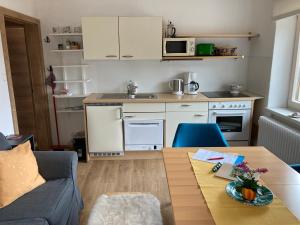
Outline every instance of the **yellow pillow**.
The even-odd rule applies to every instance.
[[[39,174],[36,159],[31,149],[31,146],[29,140],[25,143],[20,145],[11,150],[5,151],[0,151],[0,209],[8,205],[23,195],[46,182],[43,177]]]

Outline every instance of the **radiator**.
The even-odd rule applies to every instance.
[[[267,117],[261,116],[259,119],[258,145],[265,147],[273,153],[278,157],[288,164],[300,163],[300,132],[276,120]]]

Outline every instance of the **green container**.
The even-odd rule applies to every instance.
[[[210,56],[214,55],[214,51],[215,45],[211,43],[201,43],[197,45],[196,50],[196,54],[199,56]]]

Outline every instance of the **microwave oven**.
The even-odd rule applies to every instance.
[[[194,56],[195,54],[195,38],[164,38],[163,43],[163,56]]]

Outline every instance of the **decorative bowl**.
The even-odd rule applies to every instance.
[[[270,204],[273,200],[273,194],[268,188],[264,186],[260,186],[257,190],[257,194],[255,199],[251,201],[245,200],[242,195],[242,194],[238,189],[241,185],[242,184],[238,181],[233,181],[229,183],[228,183],[225,189],[228,195],[232,198],[244,204],[252,206],[264,206]]]

